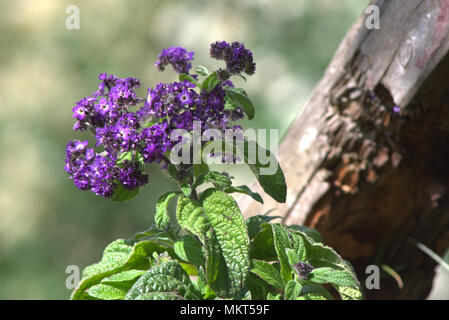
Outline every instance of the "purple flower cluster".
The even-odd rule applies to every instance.
[[[243,72],[249,75],[253,75],[255,72],[256,66],[253,60],[253,55],[251,51],[245,48],[243,44],[239,42],[233,42],[230,44],[225,41],[218,41],[211,44],[210,49],[210,57],[220,60],[224,60],[226,64],[226,70],[221,69],[217,71],[221,79],[226,79],[233,75],[239,74]]]
[[[128,107],[136,105],[140,100],[134,90],[140,86],[140,81],[135,78],[127,78],[121,79],[114,75],[100,74],[99,79],[101,80],[98,90],[88,97],[81,99],[73,109],[73,117],[77,120],[73,129],[82,131],[88,129],[95,134],[96,146],[103,146],[105,151],[99,154],[95,152],[93,148],[87,148],[88,141],[70,141],[66,148],[66,162],[65,169],[76,186],[83,190],[91,190],[96,194],[108,198],[112,197],[115,191],[120,184],[126,189],[130,190],[148,183],[148,177],[143,170],[143,163],[136,161],[126,160],[119,162],[118,157],[123,154],[132,153],[140,149],[141,139],[140,124],[135,113],[128,112]]]
[[[113,75],[108,76],[106,74],[100,74],[99,78],[101,81],[99,89],[90,96],[80,100],[73,109],[73,117],[77,119],[73,129],[82,131],[88,129],[92,130],[114,121],[123,114],[128,106],[135,105],[139,102],[137,95],[134,90],[140,87],[140,81],[135,78],[130,78],[120,79]]]
[[[193,58],[194,52],[189,52],[185,49],[181,47],[172,47],[162,50],[158,57],[159,59],[155,65],[160,71],[164,71],[165,67],[170,64],[173,68],[178,74],[183,73],[188,74],[192,66],[190,62]]]
[[[159,162],[165,167],[169,161],[164,154],[177,142],[170,141],[171,133],[176,129],[193,130],[193,121],[200,121],[203,129],[212,128],[223,130],[232,127],[232,122],[244,117],[241,108],[225,109],[226,95],[223,86],[233,87],[232,81],[227,80],[219,84],[212,90],[201,89],[187,80],[170,83],[160,83],[149,89],[147,99],[140,99],[135,91],[141,85],[137,78],[119,78],[105,73],[99,75],[100,83],[98,89],[92,95],[80,100],[73,109],[73,116],[76,120],[74,130],[82,131],[87,130],[94,134],[96,141],[95,146],[104,150],[97,154],[93,148],[88,148],[88,141],[71,141],[67,144],[66,151],[65,169],[76,186],[82,190],[89,190],[106,198],[112,197],[119,186],[129,190],[145,185],[148,181],[148,176],[144,170],[144,163]],[[237,42],[228,47],[221,42],[222,53],[216,55],[224,58],[230,73],[235,73],[251,71],[252,53]],[[189,73],[194,53],[179,47],[171,47],[162,51],[156,64],[159,70],[163,70],[169,63],[179,73]],[[141,102],[145,102],[137,111],[133,112],[128,108],[138,106]]]
[[[163,119],[162,122],[166,130],[180,129],[189,130],[193,130],[193,121],[201,121],[201,128],[215,128],[223,130],[229,127],[229,122],[243,118],[243,113],[239,107],[234,110],[225,110],[225,99],[226,95],[221,86],[217,86],[210,92],[203,90],[199,93],[194,90],[195,85],[185,79],[183,82],[163,83],[158,83],[154,89],[150,88],[148,91],[148,100],[144,105],[137,113],[142,123],[148,119]],[[228,81],[222,85],[232,86],[232,82]]]
[[[300,262],[293,265],[293,266],[298,275],[300,279],[305,280],[307,280],[309,277],[311,271],[313,270],[313,266],[306,262]]]

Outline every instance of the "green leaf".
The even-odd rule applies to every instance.
[[[142,165],[144,165],[143,157],[141,153],[134,151],[125,151],[127,152],[123,152],[118,155],[116,163],[119,165],[121,165],[125,163],[126,162],[137,162]]]
[[[251,299],[254,300],[266,300],[268,291],[267,293],[266,283],[258,276],[251,272],[249,272],[246,279],[245,284],[246,286],[249,290],[251,294]]]
[[[175,165],[170,163],[168,166],[168,172],[170,177],[176,181],[177,181],[177,176],[178,170],[176,166]]]
[[[291,230],[298,231],[301,233],[303,233],[310,237],[314,242],[322,242],[322,238],[320,233],[316,230],[305,226],[297,225],[290,225],[286,227]]]
[[[161,253],[166,251],[174,253],[173,249],[165,247],[151,240],[143,241],[137,243],[133,246],[123,239],[119,239],[108,245],[104,251],[103,256],[100,262],[85,268],[83,272],[82,279],[72,294],[71,299],[76,300],[85,298],[85,291],[91,287],[100,283],[105,278],[123,271],[132,269],[143,270],[147,269],[151,266],[149,258],[154,252]]]
[[[199,267],[198,277],[196,285],[198,291],[200,291],[203,297],[203,299],[207,300],[216,298],[216,294],[215,293],[210,287],[207,283],[205,272],[203,268],[204,267]]]
[[[175,293],[165,292],[151,292],[149,293],[144,293],[140,295],[139,295],[133,300],[185,300],[185,298]]]
[[[181,82],[185,80],[186,80],[192,83],[193,84],[194,84],[198,87],[200,87],[200,85],[198,81],[196,80],[191,76],[187,74],[183,73],[182,73],[180,74],[179,75],[179,79]]]
[[[281,226],[277,224],[273,224],[272,227],[274,243],[281,269],[281,273],[282,277],[285,282],[292,280],[292,270],[286,253],[286,249],[290,247],[290,241],[288,236],[288,232]]]
[[[244,185],[240,186],[230,186],[224,189],[224,192],[229,193],[240,193],[245,194],[250,196],[255,200],[263,204],[263,200],[260,194],[256,193],[251,191],[248,186]]]
[[[261,228],[254,237],[251,247],[251,258],[255,259],[259,259],[267,261],[272,261],[278,259],[276,251],[274,246],[274,242],[272,228],[271,224],[267,223],[262,223],[259,228]]]
[[[267,300],[281,300],[282,295],[280,294],[278,294],[270,292],[267,295]]]
[[[313,294],[321,296],[328,300],[334,300],[334,299],[331,293],[321,285],[314,284],[312,283],[307,283],[309,284],[305,284],[302,286],[301,293],[302,295]]]
[[[216,72],[213,72],[205,79],[201,86],[201,88],[206,90],[209,94],[220,82]]]
[[[206,257],[206,274],[207,282],[219,297],[239,297],[243,293],[243,288],[246,275],[249,270],[249,259],[248,255],[249,247],[249,241],[244,221],[237,204],[233,198],[225,193],[215,189],[208,189],[201,195],[201,204],[193,201],[185,197],[180,197],[178,204],[177,215],[179,224],[194,234],[198,236],[203,244]]]
[[[308,293],[310,294],[306,294],[297,298],[296,300],[326,300],[326,298],[318,294],[312,293]]]
[[[200,295],[196,291],[187,274],[177,261],[165,261],[158,265],[152,268],[137,280],[137,281],[129,291],[126,296],[126,300],[134,300],[143,294],[154,293],[174,293],[186,299],[199,299]],[[149,296],[143,296],[147,299]]]
[[[343,300],[360,300],[364,298],[363,292],[361,290],[359,286],[357,287],[347,287],[341,286],[337,288],[337,289],[340,295]]]
[[[358,285],[358,283],[351,274],[344,270],[338,270],[328,267],[323,267],[315,269],[310,272],[310,281],[317,283],[332,283],[338,286],[354,287]]]
[[[222,274],[221,269],[213,270],[206,268],[206,275],[213,290],[223,297],[231,297],[238,296],[242,292],[246,276],[249,271],[250,264],[249,259],[249,240],[244,219],[236,202],[231,196],[223,192],[212,189],[207,189],[201,196],[202,205],[209,220],[214,233],[224,261],[226,265],[226,271]],[[228,286],[216,288],[212,284],[216,282],[221,277],[228,277]],[[212,272],[208,276],[207,272],[208,270]]]
[[[265,281],[270,285],[277,289],[284,289],[285,284],[278,270],[273,266],[269,263],[261,260],[253,260],[253,268],[251,271]]]
[[[290,280],[285,287],[284,299],[287,300],[296,300],[298,297],[300,295],[302,286],[295,281],[294,280]]]
[[[208,171],[198,176],[196,180],[192,186],[193,189],[197,188],[200,185],[207,182],[212,182],[216,189],[222,190],[230,186],[232,182],[230,178],[228,176],[218,172],[214,171]]]
[[[287,188],[284,175],[280,166],[273,154],[272,154],[267,150],[261,147],[255,141],[245,142],[245,161],[257,179],[259,183],[265,192],[278,202],[283,203],[286,201]],[[259,154],[264,152],[269,155],[269,160],[267,164],[262,164],[259,157]],[[273,174],[267,174],[266,171],[270,167],[270,163],[277,168]],[[248,150],[254,150],[255,154],[250,155]]]
[[[254,105],[243,89],[230,87],[225,85],[223,88],[226,93],[227,102],[235,108],[237,107],[242,109],[245,114],[247,115],[249,120],[253,119],[255,114],[255,109]]]
[[[247,115],[249,120],[253,119],[255,115],[255,108],[252,102],[248,97],[248,96],[244,94],[236,89],[231,87],[224,87],[226,94],[227,99],[233,104],[241,108],[246,115]]]
[[[112,197],[111,200],[115,202],[122,203],[133,199],[136,198],[139,193],[140,189],[140,187],[135,188],[131,190],[125,189],[122,184],[119,184]]]
[[[170,191],[162,195],[158,200],[156,206],[156,213],[154,217],[155,223],[157,228],[161,230],[163,230],[167,228],[169,224],[170,220],[169,214],[167,209],[170,202],[175,196],[179,195],[179,192],[174,191]]]
[[[181,259],[197,266],[205,265],[205,258],[203,253],[201,244],[192,236],[186,235],[181,238],[175,242],[174,247],[175,252]]]
[[[239,140],[235,141],[228,138],[221,140],[211,140],[202,147],[202,152],[205,152],[206,147],[219,153],[233,153],[239,159],[243,159],[255,176],[261,186],[265,192],[277,201],[282,203],[286,201],[287,189],[283,172],[275,156],[269,151],[261,147],[254,141],[243,141]]]
[[[202,175],[208,172],[209,170],[209,168],[207,164],[203,162],[199,163],[201,164],[195,164],[193,165],[193,169],[194,177],[197,178]]]
[[[199,66],[195,68],[195,72],[199,75],[204,76],[208,76],[210,73],[208,69],[206,67],[202,66]]]
[[[198,276],[198,269],[195,265],[187,263],[180,262],[181,267],[184,269],[189,276]]]
[[[281,218],[283,217],[278,216],[271,216],[258,215],[250,217],[246,220],[246,224],[248,231],[249,236],[251,240],[253,239],[260,230],[260,227],[262,223],[268,222],[274,219]]]
[[[181,190],[182,192],[185,196],[190,197],[192,191],[192,187],[187,183],[183,183],[181,186]]]
[[[126,295],[126,291],[109,285],[102,284],[98,284],[90,288],[88,291],[89,296],[90,296],[96,299],[105,300],[122,300],[124,299]]]
[[[108,285],[125,291],[125,293],[128,291],[137,280],[140,276],[141,276],[146,272],[143,270],[138,270],[132,269],[130,270],[126,270],[116,274],[114,274],[106,278],[101,281],[101,284]]]

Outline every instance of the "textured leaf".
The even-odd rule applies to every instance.
[[[151,292],[149,293],[144,293],[136,297],[134,300],[184,300],[186,299],[179,295],[174,293],[162,292]]]
[[[257,275],[266,282],[270,285],[277,289],[284,289],[285,284],[278,270],[274,266],[267,262],[260,260],[253,260],[253,269],[250,271]]]
[[[110,276],[106,278],[101,281],[101,284],[109,285],[116,288],[124,290],[127,292],[137,280],[140,276],[141,276],[146,272],[143,270],[138,270],[133,269],[129,270],[126,270]]]
[[[296,282],[295,280],[290,280],[285,287],[284,299],[287,300],[296,300],[300,294],[301,292],[301,285]]]
[[[103,256],[100,262],[93,265],[89,266],[84,269],[82,279],[72,294],[71,299],[76,300],[85,298],[85,290],[99,283],[105,278],[123,271],[133,269],[144,270],[150,268],[150,260],[148,259],[152,254],[154,252],[161,253],[165,251],[169,251],[174,249],[165,247],[151,240],[138,242],[135,246],[128,244],[124,239],[119,239],[108,245],[104,251]]]
[[[201,201],[202,207],[188,198],[180,197],[177,210],[178,222],[180,225],[199,237],[203,244],[206,257],[206,274],[207,282],[217,295],[223,297],[235,297],[242,293],[245,277],[249,270],[249,259],[248,255],[249,247],[249,241],[244,221],[237,204],[233,198],[225,193],[215,189],[209,189],[202,193]]]
[[[245,194],[250,196],[255,200],[263,204],[263,200],[260,194],[256,193],[251,191],[248,186],[244,185],[240,186],[230,186],[224,189],[225,192],[228,193],[240,193]]]
[[[126,291],[109,285],[102,284],[98,284],[90,288],[88,291],[89,296],[90,296],[96,299],[105,300],[122,300],[124,299],[126,295]]]
[[[334,300],[334,299],[331,293],[321,285],[313,284],[314,283],[309,283],[302,286],[301,293],[302,295],[311,294],[315,294],[323,297],[327,299],[328,300]]]
[[[209,182],[213,183],[213,184],[217,189],[222,190],[230,186],[232,182],[230,178],[226,175],[218,172],[212,171],[207,171],[202,174],[198,176],[195,182],[192,186],[193,189],[204,183]]]
[[[179,192],[177,192],[172,191],[164,194],[158,199],[156,206],[156,213],[154,218],[156,226],[158,229],[163,230],[167,228],[170,221],[170,219],[169,214],[167,209],[170,202],[173,198],[179,194]]]
[[[210,231],[211,226],[209,221],[203,209],[199,203],[193,201],[189,198],[182,196],[180,196],[178,200],[177,209],[177,219],[180,226],[186,229],[194,234],[199,237],[199,238],[204,245],[206,233]]]
[[[310,293],[306,294],[297,298],[296,300],[326,300],[326,298],[318,294],[314,293]]]
[[[223,192],[212,189],[208,189],[202,195],[202,205],[206,214],[209,219],[221,251],[221,253],[227,269],[225,273],[218,274],[218,277],[208,278],[213,283],[220,277],[228,277],[228,288],[216,288],[209,282],[212,288],[220,295],[224,297],[234,297],[239,295],[243,288],[246,276],[249,271],[249,240],[244,219],[236,202],[231,196]]]
[[[351,274],[344,270],[338,270],[328,267],[321,267],[323,268],[318,268],[311,271],[310,276],[310,281],[317,283],[331,283],[340,286],[353,287],[358,285],[357,281]]]
[[[289,248],[294,249],[290,245],[290,241],[288,236],[288,232],[282,226],[277,224],[273,224],[272,227],[273,233],[274,243],[281,269],[281,274],[284,281],[287,282],[292,279],[292,269],[290,265],[288,257],[286,253],[286,249]]]
[[[137,281],[129,291],[126,296],[126,300],[133,300],[142,295],[148,293],[169,293],[176,294],[187,299],[198,299],[200,298],[191,282],[187,273],[185,272],[177,261],[165,261],[151,269],[138,279]],[[143,297],[148,298],[148,295]]]
[[[203,253],[201,244],[193,237],[189,235],[187,235],[175,242],[174,247],[175,252],[181,259],[197,266],[204,265],[205,261],[205,258]]]
[[[305,241],[306,253],[306,260],[316,268],[328,267],[334,270],[346,272],[345,273],[350,277],[353,284],[350,286],[340,285],[334,284],[342,299],[363,299],[363,292],[360,283],[357,279],[355,272],[350,264],[346,261],[333,249],[327,246],[322,243],[316,242],[310,238],[307,234],[297,230],[294,230],[295,233],[301,235]]]
[[[341,286],[337,288],[337,289],[340,295],[343,300],[360,300],[364,298],[364,297],[363,293],[359,287],[347,287]]]

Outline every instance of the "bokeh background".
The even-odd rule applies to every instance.
[[[194,65],[215,66],[214,62],[208,58],[209,44],[217,40],[241,41],[254,52],[258,72],[245,85],[257,106],[257,117],[250,123],[242,123],[244,127],[277,128],[283,133],[304,104],[312,89],[319,79],[344,35],[362,12],[368,0],[224,0],[220,1],[128,0],[87,1],[47,0],[0,0],[0,282],[0,299],[67,299],[71,293],[65,286],[67,265],[76,265],[82,268],[99,260],[105,245],[118,238],[129,238],[151,225],[154,205],[158,196],[174,186],[165,173],[156,166],[150,168],[150,183],[134,201],[118,205],[77,189],[63,170],[65,145],[69,140],[87,138],[81,133],[72,131],[73,121],[71,109],[76,102],[97,89],[99,73],[108,72],[123,77],[133,76],[141,79],[143,84],[140,93],[145,94],[146,90],[160,81],[173,81],[176,77],[173,72],[158,73],[154,65],[160,50],[175,44],[196,52]],[[65,25],[67,5],[77,5],[80,10],[80,30],[68,30]]]

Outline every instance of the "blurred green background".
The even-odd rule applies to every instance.
[[[244,85],[257,104],[257,116],[250,126],[258,128],[278,128],[282,134],[304,104],[312,89],[320,78],[342,38],[361,13],[367,1],[355,0],[285,0],[185,1],[151,0],[68,1],[64,0],[12,1],[0,0],[0,106],[0,269],[0,299],[67,299],[71,293],[65,286],[67,265],[76,265],[82,268],[99,260],[105,246],[117,238],[127,238],[151,225],[155,199],[173,185],[165,173],[155,166],[150,169],[150,183],[134,201],[119,205],[77,189],[63,170],[65,145],[69,140],[86,138],[83,134],[71,130],[74,123],[71,110],[77,101],[95,91],[98,85],[97,74],[105,72],[124,77],[132,76],[142,79],[141,94],[158,82],[176,80],[173,72],[159,73],[154,66],[158,52],[170,45],[180,45],[196,52],[194,65],[215,66],[208,56],[209,43],[218,40],[241,41],[254,52],[258,72]],[[80,30],[68,30],[65,26],[67,5],[76,4],[80,10]]]

